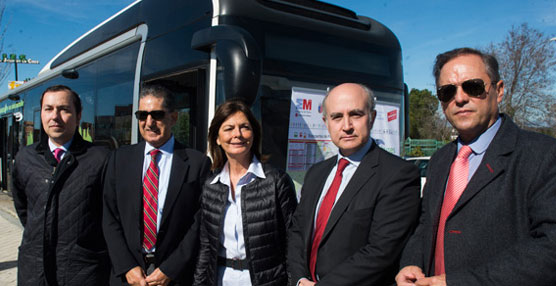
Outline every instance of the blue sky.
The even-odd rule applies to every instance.
[[[430,0],[422,1],[400,0],[327,0],[326,2],[336,4],[354,11],[358,14],[373,18],[386,25],[397,35],[402,47],[405,83],[411,88],[434,88],[431,72],[432,64],[436,54],[458,47],[467,46],[478,48],[486,46],[491,42],[501,42],[512,25],[518,25],[524,22],[552,37],[556,37],[556,0],[492,0],[488,1],[468,0],[451,1],[447,0]],[[2,25],[7,27],[2,53],[24,54],[29,58],[40,61],[40,65],[19,65],[19,79],[35,77],[42,67],[54,56],[77,38],[134,1],[128,0],[4,0],[6,5]],[[8,78],[0,84],[0,94],[7,90],[8,81],[15,80],[13,65]]]

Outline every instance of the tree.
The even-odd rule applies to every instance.
[[[492,43],[486,48],[486,52],[494,55],[499,61],[501,78],[504,82],[504,96],[500,106],[501,111],[513,118],[516,123],[522,127],[536,127],[546,125],[548,119],[553,117],[551,109],[556,102],[553,92],[556,81],[556,55],[555,51],[556,45],[550,42],[550,37],[536,29],[529,27],[526,22],[518,26],[513,26],[501,43]]]
[[[409,117],[410,123],[409,130],[410,138],[415,139],[434,139],[442,141],[449,140],[452,133],[452,129],[441,110],[439,108],[439,102],[436,96],[432,95],[432,92],[427,89],[420,90],[414,88],[410,90],[409,103]]]
[[[429,123],[433,120],[438,108],[438,99],[432,95],[432,92],[427,89],[420,90],[418,89],[412,88],[409,97],[409,121],[410,119],[409,133],[410,137],[414,139],[429,138],[427,132],[429,128]]]

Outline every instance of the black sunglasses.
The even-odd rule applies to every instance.
[[[473,97],[479,97],[485,93],[485,89],[486,85],[482,79],[470,79],[461,83],[461,87],[466,94]],[[440,86],[437,90],[437,96],[439,100],[443,102],[447,102],[451,100],[455,95],[457,91],[457,85],[451,84]]]
[[[152,118],[154,120],[162,120],[165,116],[166,112],[162,110],[154,110],[149,112],[147,111],[137,110],[135,113],[136,118],[141,121],[147,120],[149,114]]]

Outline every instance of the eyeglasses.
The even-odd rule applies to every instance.
[[[470,79],[465,81],[460,84],[464,92],[470,96],[475,97],[479,97],[485,93],[485,87],[487,86],[482,79]],[[441,86],[437,89],[437,96],[440,101],[445,102],[449,102],[455,95],[457,91],[457,85],[452,84],[449,84]],[[492,86],[495,83],[491,83]]]
[[[160,110],[146,111],[139,110],[135,112],[135,115],[138,120],[143,121],[147,120],[149,114],[152,118],[154,120],[162,120],[165,116],[166,112],[164,110]]]

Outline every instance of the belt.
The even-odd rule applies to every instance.
[[[146,253],[148,254],[143,254],[143,258],[146,264],[147,265],[156,263],[155,262],[155,254],[153,253]]]
[[[218,257],[217,261],[218,265],[232,268],[236,270],[247,270],[249,269],[248,260],[246,259],[241,260],[239,259],[231,259],[218,256]]]

